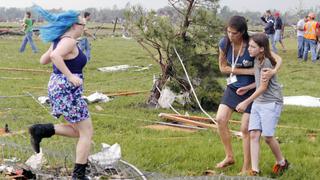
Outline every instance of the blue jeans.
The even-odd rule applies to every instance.
[[[275,41],[274,34],[267,34],[269,40],[272,46],[272,51],[275,53],[279,52],[278,51],[276,47],[276,42]]]
[[[298,43],[298,58],[302,58],[303,57],[304,47],[304,37],[303,36],[299,36],[297,37]]]
[[[32,36],[32,31],[30,32],[26,32],[26,35],[25,35],[20,48],[19,51],[20,52],[24,52],[25,49],[28,42],[30,43],[33,53],[37,53],[38,51],[33,41]]]
[[[86,58],[87,56],[87,61],[89,61],[91,57],[91,49],[90,44],[87,38],[82,38],[79,42],[79,46],[82,51],[85,52]]]
[[[303,58],[306,62],[308,58],[308,52],[310,49],[312,57],[313,58],[311,58],[313,62],[315,62],[317,58],[316,49],[317,43],[316,45],[316,40],[305,39],[304,48]]]
[[[317,48],[317,54],[316,52],[317,56],[318,61],[320,58],[320,41],[318,41]]]

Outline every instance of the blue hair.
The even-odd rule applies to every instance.
[[[48,24],[41,27],[40,28],[40,35],[41,39],[45,42],[52,42],[58,38],[66,32],[71,26],[79,21],[78,17],[81,13],[74,11],[70,10],[62,13],[56,14],[51,13],[45,10],[41,7],[35,4],[34,9],[35,11],[48,22]]]

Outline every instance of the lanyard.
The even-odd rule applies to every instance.
[[[241,43],[241,45],[238,52],[236,59],[234,57],[234,44],[232,44],[232,62],[231,66],[232,70],[231,72],[233,72],[239,59],[240,54],[242,49],[243,44],[243,40]],[[231,75],[234,73],[229,74]]]

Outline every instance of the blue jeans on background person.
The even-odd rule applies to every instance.
[[[316,50],[317,44],[316,40],[305,39],[304,45],[304,49],[303,58],[306,62],[308,58],[308,52],[310,49],[311,53],[311,56],[312,62],[316,62],[317,58]]]
[[[316,53],[317,51],[316,55],[317,53],[317,60],[320,60],[320,41],[318,41],[317,46]]]
[[[299,36],[297,37],[298,43],[298,58],[302,58],[301,59],[303,58],[304,48],[304,37],[303,36]]]
[[[82,51],[85,52],[86,58],[87,56],[87,61],[89,61],[91,57],[91,49],[90,44],[88,40],[88,38],[83,38],[79,40],[79,46]]]
[[[278,51],[276,47],[276,42],[275,41],[274,34],[267,34],[269,40],[272,46],[272,51],[275,53],[279,52]]]
[[[27,44],[29,42],[31,46],[33,53],[37,53],[38,51],[33,41],[32,36],[32,31],[30,32],[26,32],[26,33],[22,42],[21,46],[19,50],[19,52],[24,52]]]

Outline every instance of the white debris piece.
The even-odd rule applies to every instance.
[[[122,36],[122,38],[128,40],[133,39],[131,37],[127,37],[124,33]]]
[[[34,170],[40,170],[43,164],[44,165],[46,162],[46,160],[42,152],[42,150],[40,147],[40,153],[35,154],[30,157],[25,163],[25,164]]]
[[[123,65],[116,65],[118,66],[114,66],[106,67],[98,68],[99,71],[106,72],[111,72],[124,71],[130,69],[128,68],[133,68],[138,66]]]
[[[318,98],[310,96],[287,96],[285,97],[284,98],[284,105],[293,105],[309,107],[320,107],[320,98]]]
[[[1,165],[0,168],[0,172],[2,173],[6,172],[4,173],[10,173],[8,174],[13,173],[15,172],[15,168],[12,166]]]
[[[149,70],[152,65],[153,64],[149,64],[149,65],[145,67],[143,66],[139,66],[123,65],[119,65],[107,67],[103,67],[97,69],[100,71],[105,72],[112,72],[125,71],[131,68],[136,68],[135,72],[146,71],[144,70]]]
[[[151,68],[152,64],[147,65],[149,66],[143,67],[138,68],[140,69],[135,70],[133,71],[138,72],[148,70]]]
[[[84,96],[82,97],[90,103],[101,102],[108,102],[112,99],[108,97],[108,96],[98,92],[96,92],[86,97]]]
[[[178,95],[171,91],[170,88],[166,87],[161,91],[161,94],[158,100],[158,103],[161,108],[170,108],[170,107],[174,101],[178,102],[179,104],[184,105],[187,103],[191,102],[189,93],[187,92],[181,93],[183,94],[178,94]]]
[[[176,99],[175,100],[180,104],[184,106],[186,103],[190,103],[191,102],[190,98],[190,94],[187,92],[185,92],[179,95],[176,95]]]
[[[117,143],[116,143],[111,146],[107,144],[103,143],[102,144],[102,151],[95,154],[91,155],[88,157],[89,161],[98,165],[102,168],[109,168],[113,166],[111,165],[117,162],[121,159],[121,148],[119,144]]]
[[[15,163],[19,162],[20,160],[20,159],[16,157],[12,157],[11,159],[3,159],[4,162]]]
[[[161,94],[158,100],[158,103],[161,108],[168,108],[166,109],[170,108],[170,107],[174,101],[176,96],[170,89],[171,88],[165,87],[161,92]]]
[[[50,102],[49,98],[46,96],[40,96],[39,95],[38,100],[41,104],[49,104]]]

